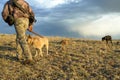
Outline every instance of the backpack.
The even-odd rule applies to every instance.
[[[18,4],[16,0],[13,0],[13,2],[12,6],[15,7],[16,7],[24,13],[27,13],[29,16],[29,25],[34,24],[32,23],[37,21],[36,20],[34,16],[29,12],[24,9],[20,4]],[[5,21],[7,23],[8,23],[9,26],[12,26],[14,23],[14,18],[13,14],[12,14],[10,9],[10,5],[8,4],[9,15],[7,17]]]
[[[8,6],[9,13],[5,21],[7,23],[8,23],[9,26],[12,26],[14,23],[14,18],[12,12],[11,14],[10,5],[9,3]]]
[[[34,16],[29,12],[24,9],[19,3],[16,3],[18,2],[14,0],[13,2],[13,6],[16,7],[24,13],[27,13],[29,16],[29,25],[34,24],[32,23],[37,21],[36,20]]]

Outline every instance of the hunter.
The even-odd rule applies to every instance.
[[[30,17],[31,15],[33,19],[34,18],[34,14],[31,8],[28,3],[24,0],[10,0],[6,2],[3,9],[2,14],[2,16],[5,22],[10,23],[12,20],[10,19],[9,19],[8,15],[12,15],[14,19],[13,19],[13,23],[12,23],[14,26],[16,33],[16,50],[17,48],[16,52],[17,51],[16,55],[19,61],[20,59],[20,62],[23,57],[24,54],[24,61],[22,61],[26,64],[30,64],[29,63],[33,62],[33,60],[31,52],[29,47],[26,41],[26,30],[29,29],[27,30],[32,31],[32,28],[34,20],[32,21],[30,21]]]

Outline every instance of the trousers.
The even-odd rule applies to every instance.
[[[17,57],[20,58],[22,57],[22,53],[23,54],[26,60],[33,60],[32,57],[32,55],[28,44],[26,40],[26,31],[29,25],[29,21],[28,18],[19,18],[15,20],[15,24],[14,25],[16,33],[16,47],[17,51],[16,49],[17,53]]]

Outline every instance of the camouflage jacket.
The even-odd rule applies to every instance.
[[[30,16],[26,13],[23,13],[19,8],[15,7],[14,7],[12,2],[14,1],[12,0],[10,0],[6,2],[3,9],[2,14],[3,19],[5,20],[7,18],[8,14],[11,13],[13,13],[11,14],[15,17],[13,18],[16,19],[22,17],[28,18]],[[17,3],[20,4],[22,8],[23,8],[34,16],[34,14],[32,10],[27,2],[23,0],[17,0]],[[8,4],[9,6],[9,7],[8,9]],[[9,10],[10,8],[10,11],[9,13]]]

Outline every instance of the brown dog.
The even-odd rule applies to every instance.
[[[48,49],[49,43],[47,38],[46,37],[42,37],[36,36],[33,37],[29,35],[27,38],[27,40],[28,44],[33,46],[36,50],[36,52],[35,57],[39,55],[42,56],[43,56],[42,51],[43,46],[45,45],[46,46],[47,54],[48,56]]]
[[[65,50],[65,48],[68,44],[69,43],[67,39],[64,39],[60,41],[61,46],[62,50]]]

